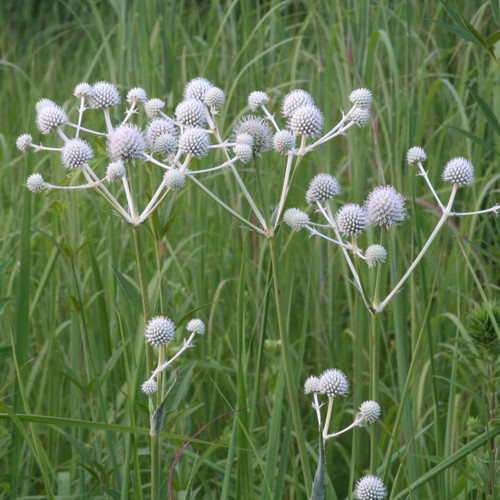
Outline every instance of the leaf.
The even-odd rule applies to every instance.
[[[319,454],[318,465],[314,479],[310,500],[324,500],[325,496],[326,486],[326,459],[324,449],[324,442],[321,434],[321,430],[320,428],[319,445]]]
[[[463,23],[466,28],[472,35],[483,47],[487,48],[487,44],[485,39],[484,38],[464,16],[460,15],[460,17]]]
[[[493,129],[497,135],[500,135],[500,124],[492,111],[490,106],[468,85],[467,86],[473,97],[479,106],[482,112],[489,124]]]
[[[457,36],[466,40],[477,44],[478,43],[475,38],[471,35],[464,29],[458,28],[442,22],[436,20],[432,20],[432,22],[436,24]]]
[[[500,153],[495,150],[490,144],[476,135],[469,132],[458,127],[453,126],[449,125],[445,125],[445,127],[455,130],[479,145],[479,146],[500,156]]]
[[[491,49],[500,39],[500,31],[497,31],[497,32],[490,35],[486,38],[486,43],[489,49]]]
[[[137,287],[112,264],[112,268],[115,274],[122,289],[137,309],[142,312],[142,299]]]

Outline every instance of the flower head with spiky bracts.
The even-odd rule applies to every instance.
[[[222,89],[215,87],[210,87],[205,94],[204,101],[205,105],[213,109],[219,109],[224,105],[225,101],[225,95]]]
[[[206,332],[206,328],[205,324],[201,319],[195,318],[190,320],[186,326],[186,330],[190,332],[194,333],[198,335],[204,335]]]
[[[376,476],[372,475],[368,475],[360,479],[356,485],[355,490],[355,497],[359,500],[384,500],[387,496],[387,489],[383,483],[381,479]]]
[[[379,404],[374,401],[370,400],[364,402],[360,405],[358,413],[356,419],[359,422],[358,425],[361,426],[365,423],[373,423],[377,421],[380,417],[381,413],[381,409]]]
[[[107,168],[106,173],[106,179],[109,183],[118,181],[122,179],[126,174],[126,170],[124,165],[122,161],[118,159],[118,161],[110,163]]]
[[[391,186],[378,186],[369,195],[364,206],[369,218],[370,224],[377,226],[384,226],[388,228],[393,225],[398,225],[404,221],[406,215],[405,202],[403,197]]]
[[[94,109],[107,108],[112,107],[120,103],[121,99],[120,95],[115,85],[108,82],[101,81],[94,83],[92,89],[92,93],[88,97],[89,106]]]
[[[165,102],[158,98],[152,98],[147,101],[144,105],[145,112],[148,118],[152,119],[158,117],[160,113],[165,106]]]
[[[274,135],[273,140],[273,146],[275,151],[281,154],[287,154],[294,148],[295,140],[291,132],[287,130],[280,130]]]
[[[108,141],[107,147],[109,155],[113,160],[131,161],[143,155],[146,147],[144,136],[140,128],[136,125],[124,124],[113,131]]]
[[[150,147],[154,150],[156,140],[162,135],[167,133],[174,136],[177,135],[178,131],[174,124],[170,121],[166,119],[162,118],[154,118],[148,125],[145,133],[147,141]]]
[[[442,179],[453,184],[470,186],[474,181],[475,174],[474,167],[470,161],[462,157],[457,157],[448,161],[443,168]]]
[[[355,236],[364,231],[368,225],[368,217],[366,212],[359,204],[349,203],[339,209],[336,215],[336,222],[341,233],[345,236]]]
[[[178,148],[178,141],[177,137],[169,133],[165,133],[157,137],[152,148],[154,152],[158,153],[164,157],[168,157],[176,152]]]
[[[332,198],[340,193],[340,186],[336,178],[329,174],[321,173],[315,176],[311,181],[308,189],[306,193],[306,199],[307,203],[312,204],[322,201],[325,201]]]
[[[175,113],[177,121],[186,126],[191,127],[203,128],[206,123],[206,107],[204,103],[197,99],[187,99],[187,100],[180,102],[175,109]]]
[[[82,82],[77,85],[74,90],[73,95],[78,98],[88,98],[92,95],[93,91],[93,87],[88,83],[86,82]]]
[[[253,141],[251,145],[254,154],[259,154],[270,149],[272,144],[272,133],[269,125],[266,120],[260,117],[252,115],[246,115],[238,122],[233,130],[233,134],[236,138],[241,134],[247,134],[252,137]]]
[[[153,394],[157,391],[158,387],[158,385],[155,379],[151,379],[144,382],[141,387],[142,392],[143,392],[148,395]]]
[[[198,128],[189,128],[182,133],[179,139],[178,147],[180,152],[196,157],[201,158],[208,153],[209,141],[209,137],[206,131]]]
[[[284,117],[291,117],[296,110],[302,106],[309,105],[314,105],[314,101],[310,94],[306,91],[301,89],[296,89],[287,94],[284,98],[282,104],[282,113]]]
[[[324,124],[324,119],[320,109],[313,105],[305,105],[295,109],[289,122],[289,127],[294,134],[299,135],[304,135],[308,137],[313,137],[317,135],[322,131]]]
[[[56,107],[58,106],[55,102],[51,100],[46,98],[43,98],[36,102],[35,109],[38,114],[43,108],[47,107]]]
[[[207,91],[213,87],[212,83],[206,79],[201,77],[196,77],[187,83],[184,90],[184,99],[194,99],[203,102],[206,95]]]
[[[386,249],[382,246],[378,244],[372,244],[366,249],[365,253],[365,257],[368,267],[371,268],[375,267],[385,262],[387,257],[387,253]]]
[[[253,150],[251,146],[247,144],[243,143],[237,143],[234,147],[233,149],[234,153],[243,163],[247,163],[252,160],[253,156]]]
[[[420,147],[415,146],[415,147],[410,148],[407,152],[406,158],[407,160],[408,165],[412,165],[416,163],[421,163],[427,160],[427,155],[424,150]]]
[[[127,94],[127,95],[126,99],[129,104],[142,105],[146,103],[147,99],[147,95],[144,89],[139,87],[135,87],[130,90]]]
[[[45,183],[43,178],[41,174],[37,173],[33,173],[27,178],[26,185],[27,187],[32,193],[37,194],[42,192],[45,187]]]
[[[68,120],[68,117],[66,113],[60,106],[54,104],[43,106],[38,112],[36,118],[36,123],[38,128],[42,134],[47,135]]]
[[[164,175],[164,181],[165,185],[168,189],[177,190],[181,189],[185,184],[185,174],[177,169],[172,169],[166,171]]]
[[[320,384],[320,378],[315,376],[309,376],[304,383],[304,392],[305,394],[316,393],[320,392],[319,386]]]
[[[372,101],[372,95],[371,91],[365,88],[358,88],[360,89],[353,90],[349,96],[349,100],[358,107],[362,109],[370,109]]]
[[[304,212],[296,208],[290,208],[285,211],[283,215],[283,221],[292,229],[297,232],[304,228],[309,222],[309,216]]]
[[[61,153],[61,157],[63,165],[66,169],[70,170],[78,168],[87,163],[93,158],[93,151],[89,143],[84,140],[78,138],[76,139],[72,139],[66,142]]]
[[[151,318],[146,325],[144,334],[148,343],[157,346],[171,343],[175,338],[176,334],[175,329],[175,325],[172,320],[162,315]]]
[[[341,370],[337,369],[329,369],[321,374],[319,382],[319,388],[318,392],[322,394],[329,396],[327,397],[343,396],[347,394],[349,390],[349,383],[346,376]]]
[[[262,91],[254,91],[249,94],[248,99],[248,106],[252,112],[257,112],[261,107],[266,105],[269,101],[269,95]]]
[[[29,134],[23,134],[19,136],[18,137],[16,141],[16,146],[20,151],[24,153],[27,152],[32,144],[33,139],[31,135]]]
[[[349,115],[349,117],[357,126],[361,128],[366,126],[369,122],[370,118],[370,110],[367,108],[354,108]]]

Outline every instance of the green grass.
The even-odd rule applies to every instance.
[[[499,67],[480,44],[465,39],[466,29],[443,2],[199,1],[69,1],[0,3],[1,93],[0,284],[0,498],[149,498],[150,469],[148,400],[137,388],[146,376],[142,313],[137,291],[139,286],[132,233],[93,192],[58,192],[34,197],[23,185],[34,170],[55,184],[66,176],[57,154],[19,154],[14,139],[26,131],[41,141],[34,122],[36,100],[45,97],[64,105],[75,116],[74,86],[82,81],[110,80],[124,93],[135,85],[166,101],[170,111],[181,98],[185,82],[201,74],[226,91],[226,104],[220,116],[224,138],[244,113],[249,91],[263,89],[271,95],[270,108],[278,118],[281,99],[290,89],[303,88],[311,93],[329,125],[338,122],[351,90],[364,85],[374,92],[373,117],[369,127],[351,129],[346,137],[328,143],[302,161],[288,205],[306,209],[304,194],[311,177],[320,170],[336,175],[344,189],[339,199],[360,203],[375,184],[390,183],[408,198],[408,220],[389,235],[387,246],[391,257],[381,276],[394,283],[412,261],[440,217],[420,201],[434,202],[430,194],[403,159],[409,146],[420,145],[427,151],[429,176],[444,200],[451,189],[439,180],[443,164],[453,156],[466,156],[476,165],[476,184],[459,192],[456,210],[467,211],[493,206],[499,199],[500,106]],[[191,182],[140,230],[153,314],[164,312],[177,322],[196,308],[209,329],[176,365],[180,377],[169,396],[162,448],[162,487],[165,494],[172,461],[184,442],[207,423],[225,413],[248,406],[248,410],[224,416],[205,429],[182,454],[173,473],[174,498],[231,499],[306,499],[308,468],[314,476],[318,455],[316,419],[301,385],[308,376],[332,367],[345,371],[351,383],[352,394],[336,403],[331,429],[348,425],[359,404],[370,397],[370,316],[348,278],[350,274],[338,248],[283,226],[276,242],[280,270],[282,310],[309,463],[304,470],[287,393],[268,243],[244,229]],[[377,425],[378,447],[370,453],[371,428],[361,428],[327,443],[327,498],[347,498],[359,477],[369,473],[372,453],[393,498],[483,498],[489,495],[489,476],[495,465],[488,441],[498,434],[498,426],[489,425],[489,392],[499,385],[467,334],[466,315],[475,306],[499,295],[498,219],[489,215],[455,219],[439,236],[404,288],[378,320],[381,338],[379,387],[383,418]],[[484,37],[495,33],[494,11],[489,3],[450,2]],[[232,177],[226,171],[202,179],[223,200],[247,217],[249,209]],[[285,161],[270,151],[258,163],[264,182],[264,199],[277,200]],[[238,169],[253,194],[258,189],[250,164]],[[479,418],[480,430],[473,435],[466,426],[470,416]],[[150,189],[145,169],[136,171],[143,192]],[[379,237],[372,229],[362,242]],[[499,498],[494,480],[492,498]]]

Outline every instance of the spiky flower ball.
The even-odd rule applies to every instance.
[[[271,148],[272,142],[272,132],[270,127],[266,120],[260,117],[252,115],[246,115],[238,122],[233,130],[233,135],[237,137],[241,134],[247,134],[251,136],[253,140],[252,148],[254,154],[258,154]]]
[[[181,189],[185,184],[185,174],[177,169],[171,169],[166,171],[163,178],[165,185],[168,189],[177,190]]]
[[[170,121],[166,119],[162,118],[154,118],[149,124],[146,129],[146,133],[145,133],[147,141],[151,148],[154,150],[156,140],[162,135],[167,133],[171,135],[177,135],[177,129],[174,124]]]
[[[358,88],[360,89],[353,90],[349,96],[349,100],[354,104],[363,109],[369,109],[371,105],[372,101],[372,95],[371,91],[365,88]]]
[[[281,130],[274,135],[273,140],[273,146],[275,151],[281,154],[287,154],[293,149],[295,142],[294,138],[291,132],[287,130]]]
[[[309,222],[309,216],[304,212],[296,208],[290,208],[285,211],[283,215],[283,221],[292,229],[297,232],[306,226]]]
[[[289,128],[297,135],[304,135],[308,137],[313,137],[317,135],[322,131],[324,124],[324,120],[323,115],[317,107],[313,105],[306,105],[298,108],[294,111],[289,122]]]
[[[311,181],[308,189],[306,193],[306,200],[308,204],[313,204],[317,202],[324,201],[332,198],[340,193],[340,186],[336,178],[329,174],[321,173],[315,176]]]
[[[213,87],[212,83],[206,79],[201,77],[193,78],[185,87],[184,92],[184,99],[195,99],[199,101],[204,101],[205,96],[208,90]]]
[[[247,144],[243,143],[238,143],[234,146],[233,150],[235,155],[239,157],[239,158],[243,163],[247,163],[252,160],[253,156],[253,150],[251,146]]]
[[[146,147],[146,143],[142,131],[137,125],[125,124],[114,130],[114,131],[110,137],[107,145],[109,156],[115,160],[130,161],[143,155]]]
[[[205,323],[200,319],[197,318],[190,320],[186,326],[186,330],[190,332],[195,333],[199,335],[204,335],[206,332],[206,328]]]
[[[368,475],[360,479],[356,485],[355,490],[355,497],[359,500],[384,500],[387,496],[387,490],[381,479],[376,476],[372,475]]]
[[[151,379],[144,382],[141,387],[142,392],[143,392],[148,395],[152,394],[156,392],[158,388],[158,385],[155,379]]]
[[[68,120],[66,112],[59,106],[54,104],[55,105],[48,105],[41,108],[38,112],[36,118],[36,122],[37,126],[41,133],[45,135],[48,134]]]
[[[366,212],[359,204],[349,203],[339,209],[336,215],[336,222],[341,233],[345,236],[354,236],[364,231],[368,225],[368,217]]]
[[[244,132],[236,134],[235,138],[235,142],[238,144],[244,144],[248,145],[253,148],[254,142],[255,142],[253,136],[248,133]]]
[[[385,262],[387,257],[387,252],[384,247],[378,244],[373,244],[368,247],[365,252],[365,257],[368,267],[371,268],[375,267]]]
[[[319,382],[318,392],[325,395],[329,397],[333,397],[337,396],[346,395],[349,390],[349,383],[346,376],[341,370],[335,369],[329,369],[321,374]]]
[[[126,174],[126,170],[124,165],[122,161],[118,159],[118,161],[110,163],[107,168],[106,173],[106,179],[109,183],[118,181],[122,179]]]
[[[97,109],[104,108],[108,108],[119,104],[121,100],[120,95],[115,85],[105,81],[95,82],[92,88],[92,92],[89,96],[88,102],[91,108]]]
[[[319,377],[313,376],[309,376],[304,383],[304,393],[306,394],[315,393],[319,392],[319,385],[320,381]]]
[[[189,99],[179,103],[176,108],[175,113],[177,121],[184,125],[191,127],[197,127],[201,128],[205,126],[206,122],[206,107],[201,100],[193,99]]]
[[[168,317],[162,316],[157,316],[149,320],[145,328],[145,333],[146,341],[152,345],[158,346],[171,343],[175,338],[176,334],[175,329],[175,324]]]
[[[215,109],[219,109],[224,105],[225,101],[225,95],[222,89],[215,87],[210,87],[205,94],[204,101],[205,105],[211,108]]]
[[[427,155],[424,150],[420,147],[415,146],[409,149],[406,157],[408,165],[412,165],[416,163],[420,163],[426,161],[427,159]]]
[[[24,153],[28,151],[30,146],[31,146],[33,138],[30,134],[22,134],[17,138],[16,142],[16,146],[20,151]]]
[[[41,174],[35,173],[33,173],[27,178],[26,185],[29,190],[33,193],[37,194],[42,192],[45,186],[44,180]]]
[[[154,152],[158,153],[164,157],[168,157],[170,155],[174,154],[177,150],[178,146],[178,142],[177,137],[169,133],[165,133],[157,137],[152,148]]]
[[[265,106],[269,101],[269,96],[265,92],[261,91],[254,91],[249,94],[248,99],[248,105],[251,111],[255,112],[260,110],[261,106]]]
[[[38,114],[43,108],[48,107],[57,107],[57,104],[53,101],[49,99],[45,98],[43,98],[36,102],[35,109]]]
[[[365,209],[368,215],[369,220],[372,225],[389,227],[393,225],[398,225],[404,221],[406,215],[405,202],[404,198],[391,186],[378,186],[369,194],[365,204]]]
[[[201,158],[208,153],[209,141],[208,134],[204,130],[196,128],[188,128],[180,137],[178,147],[180,152],[196,157]]]
[[[373,423],[377,421],[380,417],[381,413],[381,409],[379,404],[374,401],[370,400],[364,402],[360,405],[358,414],[356,418],[361,422],[357,425],[361,425],[366,422]]]
[[[159,116],[160,113],[165,106],[165,102],[162,100],[158,98],[153,98],[146,101],[146,102],[144,106],[145,112],[148,117],[148,118],[152,119]]]
[[[349,117],[357,126],[361,128],[366,126],[369,122],[370,118],[370,110],[366,108],[358,108],[353,109],[349,115]]]
[[[126,99],[128,103],[137,105],[144,104],[146,103],[147,99],[147,95],[144,89],[143,89],[139,87],[135,87],[130,90],[127,95]]]
[[[93,88],[92,87],[89,83],[83,82],[77,85],[74,90],[74,96],[78,98],[87,98],[91,96],[93,92]]]
[[[82,166],[90,161],[93,157],[93,151],[89,143],[84,140],[79,138],[75,139],[72,139],[66,142],[62,150],[61,157],[64,168],[71,170]]]
[[[282,112],[283,116],[287,117],[291,117],[293,114],[299,107],[307,105],[314,105],[313,99],[309,93],[304,90],[300,89],[296,89],[287,94],[284,98],[282,104]]]
[[[450,160],[445,164],[442,175],[443,180],[454,184],[470,186],[474,181],[474,167],[470,161],[462,157],[457,157]]]

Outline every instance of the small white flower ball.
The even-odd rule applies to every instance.
[[[247,144],[243,143],[238,143],[234,146],[233,150],[234,154],[239,157],[240,161],[244,162],[242,163],[247,163],[252,160],[253,156],[253,150],[251,146]]]
[[[24,153],[28,151],[32,143],[32,136],[29,134],[22,134],[17,138],[16,142],[16,146],[20,151]]]
[[[309,222],[309,216],[304,212],[299,209],[295,208],[290,208],[285,211],[283,215],[283,221],[293,230],[297,232],[304,228]]]
[[[89,143],[84,140],[78,138],[67,141],[62,149],[61,158],[63,165],[66,169],[71,170],[82,166],[90,161],[93,157],[93,151]]]
[[[233,131],[233,136],[238,137],[242,134],[247,134],[251,136],[253,140],[252,148],[254,154],[259,154],[270,149],[272,144],[272,132],[270,127],[266,120],[260,117],[253,115],[246,115],[237,123]]]
[[[349,203],[339,209],[336,215],[336,222],[341,233],[345,236],[354,236],[364,231],[368,225],[368,217],[366,212],[359,204]]]
[[[107,144],[109,156],[115,160],[130,161],[142,156],[146,147],[146,142],[143,134],[140,128],[136,125],[124,124],[114,130]]]
[[[148,125],[145,133],[147,141],[150,147],[154,150],[156,140],[162,135],[167,133],[171,135],[177,135],[177,129],[174,124],[170,121],[166,119],[162,118],[154,118]]]
[[[145,112],[149,119],[152,119],[158,117],[161,111],[165,106],[165,102],[158,98],[154,98],[147,100],[144,106]]]
[[[416,163],[420,163],[426,161],[427,159],[427,155],[424,150],[420,147],[413,147],[408,150],[406,158],[407,160],[408,165],[412,165]]]
[[[281,154],[287,154],[293,149],[295,144],[295,140],[291,132],[287,130],[281,130],[274,135],[273,140],[273,145],[275,151]]]
[[[136,105],[145,104],[147,100],[147,95],[144,89],[139,87],[136,87],[129,90],[126,99],[129,104],[134,104]]]
[[[384,500],[387,496],[387,490],[381,479],[376,476],[368,475],[360,479],[356,485],[355,490],[355,497],[359,500]]]
[[[126,174],[126,170],[124,165],[122,161],[118,159],[118,161],[110,163],[107,168],[106,173],[106,179],[109,183],[118,181],[122,179]]]
[[[37,194],[42,192],[45,186],[45,183],[43,178],[41,174],[35,173],[33,173],[27,178],[26,185],[29,190],[33,193]]]
[[[204,101],[205,105],[213,109],[220,109],[224,105],[225,101],[225,95],[222,89],[215,87],[210,87],[205,94]]]
[[[300,89],[292,91],[285,96],[282,103],[282,112],[283,116],[287,117],[291,117],[296,109],[302,106],[307,105],[314,105],[314,102],[310,94],[304,90]]]
[[[189,154],[196,157],[201,158],[208,153],[209,141],[209,136],[204,130],[197,128],[188,128],[180,137],[178,147],[181,153]]]
[[[176,108],[175,113],[177,121],[186,126],[202,128],[206,125],[206,107],[201,100],[193,99],[189,99],[179,103]]]
[[[204,101],[205,96],[208,90],[213,87],[212,83],[206,79],[201,77],[196,77],[187,83],[184,90],[184,97],[186,100],[191,99],[195,99],[199,101]]]
[[[158,346],[171,343],[175,338],[176,334],[175,329],[175,325],[172,320],[164,316],[157,316],[149,320],[145,328],[145,333],[146,341],[152,345]]]
[[[77,85],[74,90],[73,95],[78,98],[87,98],[91,96],[93,92],[93,88],[92,87],[89,83],[83,82]]]
[[[317,107],[313,105],[306,105],[300,107],[294,111],[289,123],[289,128],[297,135],[305,135],[308,137],[313,137],[317,135],[322,131],[324,124],[324,120],[323,115]]]
[[[265,106],[269,101],[269,96],[265,92],[261,91],[254,91],[249,94],[248,99],[248,105],[251,111],[256,112],[260,110],[261,106]]]
[[[165,173],[163,178],[165,185],[168,189],[177,190],[181,189],[185,184],[185,174],[177,169],[168,169]]]
[[[375,267],[385,262],[387,257],[387,253],[386,249],[382,246],[378,244],[373,244],[368,247],[365,252],[365,256],[366,262],[369,268]]]
[[[369,109],[371,105],[372,101],[372,94],[370,90],[363,88],[353,90],[349,96],[349,100],[354,104],[363,109]]]
[[[470,161],[462,157],[457,157],[450,160],[445,164],[442,175],[443,180],[454,184],[470,186],[474,182],[475,174],[474,167]]]
[[[360,128],[364,127],[369,124],[370,116],[370,110],[367,108],[361,108],[357,107],[349,113],[349,118]]]
[[[190,320],[186,326],[186,330],[190,332],[195,333],[199,335],[204,335],[206,332],[206,328],[205,323],[201,320],[197,318]]]
[[[236,143],[250,145],[248,146],[253,147],[254,142],[254,138],[248,133],[243,132],[236,135],[235,140]]]
[[[332,198],[340,193],[340,186],[336,178],[329,174],[321,173],[315,176],[311,181],[308,189],[306,193],[306,199],[307,203],[312,204],[319,201],[324,201]]]
[[[36,112],[39,113],[43,108],[48,107],[56,107],[58,106],[55,102],[51,100],[46,98],[43,98],[38,101],[37,102],[35,106]]]
[[[174,154],[177,150],[178,146],[178,142],[177,137],[169,133],[165,133],[157,137],[152,148],[154,152],[158,153],[164,157]]]
[[[373,423],[377,421],[380,417],[381,413],[381,409],[379,404],[374,401],[370,400],[364,402],[360,405],[358,414],[357,419],[363,422],[360,425],[364,422]]]
[[[48,134],[68,120],[66,112],[60,107],[56,105],[47,105],[42,108],[37,114],[36,121],[37,126],[41,133],[45,135]]]
[[[365,204],[365,209],[369,217],[370,224],[377,226],[384,226],[388,228],[393,225],[398,225],[404,221],[406,215],[405,202],[404,198],[391,186],[378,186],[369,194]]]
[[[88,99],[90,107],[95,109],[106,108],[112,107],[120,103],[121,99],[120,95],[115,85],[105,81],[95,82],[92,88],[92,92]]]
[[[325,395],[329,397],[333,397],[347,394],[349,390],[349,383],[346,376],[341,370],[335,369],[329,369],[321,374],[319,382],[318,392]]]
[[[141,387],[142,392],[143,392],[148,395],[152,394],[156,392],[158,388],[158,385],[155,379],[151,379],[144,382]]]
[[[319,377],[313,376],[309,376],[304,383],[304,393],[306,394],[315,393],[319,392],[319,384],[320,380]]]

